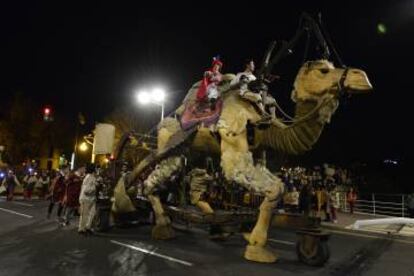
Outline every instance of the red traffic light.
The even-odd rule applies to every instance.
[[[47,122],[51,122],[53,121],[52,108],[49,106],[47,106],[43,108],[43,121]]]

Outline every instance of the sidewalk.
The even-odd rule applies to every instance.
[[[354,230],[353,227],[354,223],[358,220],[369,220],[382,218],[386,218],[386,216],[365,214],[359,213],[349,214],[351,213],[337,212],[337,223],[326,222],[322,222],[322,225],[331,228],[335,228],[341,230],[370,233],[389,234],[408,237],[414,237],[414,226],[411,227],[397,224],[391,225],[378,225],[366,227],[362,227],[358,230]]]

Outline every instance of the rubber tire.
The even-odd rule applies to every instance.
[[[297,243],[296,244],[296,250],[299,261],[307,265],[314,266],[322,266],[329,260],[330,256],[330,252],[328,244],[326,241],[319,241],[317,247],[318,247],[315,255],[311,257],[310,258],[302,254],[302,252],[300,249],[302,245],[302,239],[299,239]]]

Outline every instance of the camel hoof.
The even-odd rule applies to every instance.
[[[260,246],[248,245],[246,248],[245,255],[244,253],[244,258],[250,261],[258,262],[263,263],[272,263],[276,262],[278,258],[278,254],[273,252],[269,250],[264,247]]]
[[[152,230],[152,238],[158,240],[166,240],[175,238],[175,232],[172,228],[171,225],[155,225]]]

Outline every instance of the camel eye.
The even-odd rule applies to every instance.
[[[325,68],[322,68],[318,70],[323,74],[325,74],[329,73],[329,69]]]

